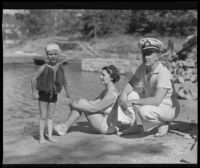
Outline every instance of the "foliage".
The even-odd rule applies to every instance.
[[[92,37],[96,35],[100,36],[109,35],[117,33],[122,33],[122,34],[126,32],[130,22],[131,11],[129,10],[89,10],[89,11],[84,13],[83,20],[82,20],[84,23],[83,33],[89,37]]]
[[[48,10],[28,10],[30,11],[25,14],[23,14],[19,13],[15,15],[17,20],[19,20],[23,23],[21,27],[21,29],[27,36],[32,35],[37,35],[41,34],[45,32],[45,30],[48,30],[48,28],[51,24],[52,20],[51,19],[50,12],[49,14]]]
[[[159,33],[161,35],[165,35],[169,36],[174,35],[179,36],[183,36],[191,34],[196,31],[197,27],[197,10],[68,10],[39,10],[35,9],[33,10],[29,10],[24,14],[20,13],[16,14],[16,19],[21,21],[20,29],[24,35],[30,36],[41,35],[47,35],[51,34],[56,35],[64,35],[68,36],[70,34],[79,33],[83,35],[83,37],[89,38],[106,36],[115,34],[134,33],[145,34],[155,32]]]
[[[129,32],[138,32],[143,34],[150,33],[155,31],[162,35],[188,35],[196,31],[197,21],[197,11],[193,10],[133,10],[132,12],[131,23],[130,27]]]

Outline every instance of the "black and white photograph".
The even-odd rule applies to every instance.
[[[198,12],[197,7],[198,3],[192,0],[190,4],[196,4],[196,9],[193,5],[178,9],[179,0],[175,8],[164,8],[152,3],[150,8],[143,2],[123,6],[123,2],[115,4],[116,8],[106,8],[106,1],[103,6],[71,5],[67,3],[58,7],[40,5],[32,6],[9,5],[4,4],[2,11],[2,38],[3,62],[3,165],[16,164],[180,164],[197,164],[198,124],[197,54],[197,20]]]

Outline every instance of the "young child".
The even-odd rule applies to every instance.
[[[57,99],[57,94],[61,92],[63,85],[66,92],[66,97],[70,99],[70,96],[68,90],[68,83],[66,79],[65,73],[62,66],[62,62],[59,63],[58,60],[61,51],[59,45],[55,43],[51,43],[46,46],[45,51],[46,55],[48,59],[48,63],[46,63],[40,67],[36,74],[33,77],[31,82],[32,88],[32,95],[33,99],[38,100],[40,113],[39,126],[39,136],[40,134],[39,143],[42,143],[41,144],[45,143],[44,132],[46,125],[46,119],[47,121],[47,128],[48,132],[47,139],[52,142],[56,142],[57,140],[52,137],[53,127],[53,122],[52,118],[55,111]]]

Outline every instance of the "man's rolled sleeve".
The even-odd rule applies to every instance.
[[[166,69],[164,69],[159,73],[157,83],[157,88],[172,88],[171,81],[172,78],[170,72]]]

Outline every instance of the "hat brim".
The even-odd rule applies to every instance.
[[[157,47],[153,46],[148,46],[150,47],[146,47],[142,48],[142,50],[155,49],[155,50],[159,51],[161,50]]]

